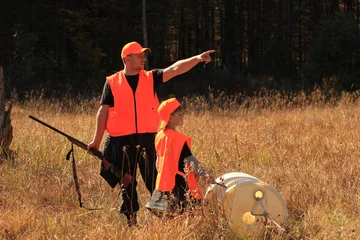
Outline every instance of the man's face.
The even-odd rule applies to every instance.
[[[139,71],[144,69],[144,67],[146,60],[146,56],[144,52],[143,53],[135,54],[131,54],[127,56],[127,60],[129,60],[126,62],[127,66],[135,70],[139,70]]]

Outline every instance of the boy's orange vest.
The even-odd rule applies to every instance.
[[[160,131],[156,136],[155,141],[155,146],[158,157],[158,173],[156,181],[156,189],[163,192],[166,191],[171,191],[175,186],[176,173],[185,177],[185,173],[178,171],[178,163],[180,156],[181,152],[185,142],[186,142],[190,150],[191,148],[191,139],[187,136],[171,129],[165,129]],[[198,183],[199,178],[191,171],[187,176],[186,180],[190,191],[192,196],[196,199],[200,199],[203,197],[203,193]],[[180,159],[181,161],[184,159]]]
[[[142,70],[139,74],[139,80],[135,95],[135,97],[132,89],[128,83],[122,70],[106,78],[111,88],[112,93],[114,97],[114,107],[109,108],[109,112],[106,129],[110,136],[122,136],[137,133],[157,132],[157,130],[160,119],[157,112],[159,106],[159,102],[156,93],[154,92],[153,75],[151,71],[146,71]]]

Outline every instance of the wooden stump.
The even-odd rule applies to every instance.
[[[11,123],[11,118],[10,118],[12,106],[11,102],[10,102],[6,104],[5,102],[4,83],[3,73],[3,69],[0,65],[0,163],[4,161],[10,157],[12,152],[9,147],[13,138],[13,129]]]

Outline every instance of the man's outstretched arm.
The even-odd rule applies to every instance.
[[[200,62],[205,62],[206,64],[210,62],[211,60],[210,54],[215,52],[215,50],[209,50],[203,53],[186,59],[180,60],[176,62],[170,66],[164,69],[163,74],[163,82],[167,82],[168,81],[172,78],[176,76],[184,73],[188,71],[195,66]]]

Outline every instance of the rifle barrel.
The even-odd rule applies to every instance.
[[[83,149],[86,150],[87,150],[87,144],[86,144],[67,134],[52,126],[40,120],[33,116],[29,115],[29,119],[30,118],[47,127],[60,134],[64,136],[71,142]],[[101,152],[98,150],[94,148],[91,148],[90,150],[93,154],[99,158],[99,159],[104,160],[104,158]]]
[[[29,119],[30,118],[36,121],[49,128],[68,138],[72,138],[72,137],[65,133],[46,123],[42,121],[31,115],[29,115]]]

